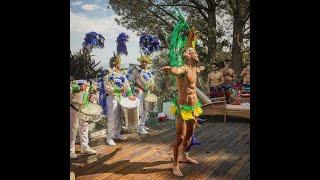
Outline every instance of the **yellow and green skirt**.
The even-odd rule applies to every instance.
[[[180,114],[183,120],[192,120],[196,117],[197,117],[203,113],[203,111],[201,107],[203,105],[198,101],[195,106],[185,105],[181,105],[177,103],[177,98],[173,99],[171,109],[170,107],[170,112],[174,115],[176,116]]]

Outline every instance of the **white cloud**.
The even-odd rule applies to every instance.
[[[81,1],[75,1],[70,4],[74,6],[78,6],[84,3]]]
[[[70,31],[72,32],[76,32],[85,33],[91,31],[95,31],[102,34],[107,34],[110,38],[115,39],[120,32],[124,32],[128,34],[130,38],[130,40],[135,40],[137,36],[131,31],[129,31],[125,28],[117,24],[114,20],[115,18],[119,17],[115,15],[105,17],[101,18],[89,18],[86,16],[82,14],[78,13],[73,13],[70,9]]]
[[[100,6],[93,4],[85,4],[81,6],[81,8],[87,11],[90,11],[102,9]]]

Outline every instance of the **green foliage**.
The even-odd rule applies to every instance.
[[[76,79],[91,79],[95,78],[100,71],[101,71],[102,67],[101,68],[97,68],[97,65],[101,62],[96,63],[94,59],[91,57],[94,56],[86,53],[84,53],[81,49],[79,52],[71,53],[70,51],[70,76],[72,76]]]
[[[159,54],[153,61],[152,67],[155,71],[154,70],[155,80],[155,87],[154,92],[158,97],[158,105],[162,105],[162,102],[170,101],[177,92],[177,88],[175,85],[175,76],[171,75],[165,73],[160,71],[160,68],[164,66],[169,64],[168,50],[164,50],[159,53]]]
[[[246,51],[248,52],[244,52],[242,55],[243,64],[247,64],[250,60],[250,51]]]
[[[153,69],[159,69],[165,65],[169,65],[169,44],[170,36],[173,32],[173,28],[178,19],[174,14],[177,7],[186,18],[190,28],[193,27],[201,33],[199,37],[202,43],[196,46],[196,50],[199,54],[200,64],[206,68],[198,77],[198,87],[204,92],[208,91],[206,86],[207,76],[211,71],[212,62],[209,56],[210,52],[214,54],[214,61],[221,69],[223,60],[232,58],[231,48],[233,35],[226,33],[226,29],[232,32],[235,16],[241,16],[241,19],[245,20],[249,12],[249,0],[243,0],[239,1],[231,0],[213,1],[202,1],[198,0],[194,1],[176,0],[135,0],[135,3],[129,0],[110,0],[109,3],[110,6],[120,18],[116,19],[117,23],[140,34],[147,33],[157,35],[161,41],[163,50],[160,54],[160,60],[154,62]],[[157,92],[161,101],[166,101],[172,98],[173,94],[176,94],[175,77],[158,72],[156,74]],[[216,12],[215,17],[224,17],[226,14],[231,16],[230,20],[222,23],[228,27],[222,27],[218,22],[216,27],[209,24],[212,19],[208,19],[208,12]],[[243,62],[247,62],[250,57],[250,53],[247,48],[250,48],[250,44],[246,47],[241,45],[242,57]],[[209,37],[215,36],[217,42],[209,41]],[[212,44],[217,44],[213,51]],[[235,59],[236,62],[241,61],[241,59]],[[244,34],[249,38],[248,33]],[[242,64],[237,62],[237,66]],[[240,43],[243,44],[242,40]]]

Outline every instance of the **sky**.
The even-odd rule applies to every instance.
[[[79,51],[86,33],[93,31],[102,34],[105,38],[105,46],[102,50],[97,48],[93,50],[91,54],[96,56],[92,57],[97,61],[101,61],[99,65],[101,68],[101,65],[104,69],[109,68],[109,60],[113,55],[113,51],[116,51],[116,38],[122,31],[129,35],[129,42],[127,42],[128,56],[123,55],[121,56],[122,62],[122,68],[128,67],[130,63],[138,64],[137,58],[140,56],[139,49],[139,38],[134,32],[123,27],[117,24],[114,19],[118,17],[111,8],[109,10],[107,7],[109,0],[70,0],[70,48],[72,52]],[[217,26],[222,26],[226,33],[223,39],[227,39],[232,44],[232,31],[231,16],[223,15],[225,16],[217,16]],[[225,49],[227,51],[231,49]]]
[[[118,17],[111,8],[107,9],[108,0],[70,0],[70,48],[72,52],[79,51],[82,47],[82,43],[86,33],[94,31],[101,34],[105,37],[105,47],[101,49],[95,48],[91,54],[96,56],[92,57],[97,61],[101,61],[99,67],[103,67],[104,69],[109,68],[109,60],[113,55],[113,51],[117,52],[116,51],[116,38],[121,32],[125,32],[129,37],[129,42],[127,42],[128,56],[123,55],[121,56],[122,62],[122,67],[128,67],[129,64],[132,63],[138,64],[137,58],[140,56],[139,49],[139,38],[134,32],[123,27],[117,24],[114,20],[114,18]]]

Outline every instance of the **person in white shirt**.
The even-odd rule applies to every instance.
[[[83,104],[84,103],[77,103],[73,102],[72,97],[72,96],[79,95],[82,97],[83,93],[89,89],[89,84],[87,81],[83,80],[78,80],[70,83],[70,158],[73,159],[77,158],[77,154],[75,152],[75,144],[77,131],[79,130],[79,134],[81,149],[81,153],[94,154],[98,153],[87,144],[89,144],[88,131],[89,123],[83,119],[82,118],[81,113],[79,110]],[[80,94],[75,94],[78,93]]]
[[[135,96],[139,98],[140,102],[139,113],[140,115],[138,123],[137,132],[140,134],[148,134],[148,132],[149,128],[145,126],[145,123],[148,118],[148,113],[145,108],[144,105],[145,98],[147,94],[153,92],[155,83],[154,82],[154,76],[152,72],[148,67],[148,66],[151,62],[151,60],[150,56],[144,55],[146,56],[142,56],[137,60],[141,63],[140,67],[137,67],[137,71],[134,76],[135,86]]]
[[[121,67],[120,69],[121,61],[120,56],[116,55],[110,59],[110,66],[112,69],[110,73],[107,76],[105,80],[105,87],[106,91],[109,95],[107,98],[107,120],[108,118],[107,127],[107,138],[106,142],[108,145],[115,146],[116,144],[113,140],[125,140],[125,137],[120,134],[122,125],[121,118],[121,110],[120,101],[124,96],[128,96],[129,100],[135,100],[135,98],[132,94],[131,88],[129,83],[125,75],[121,73]]]

